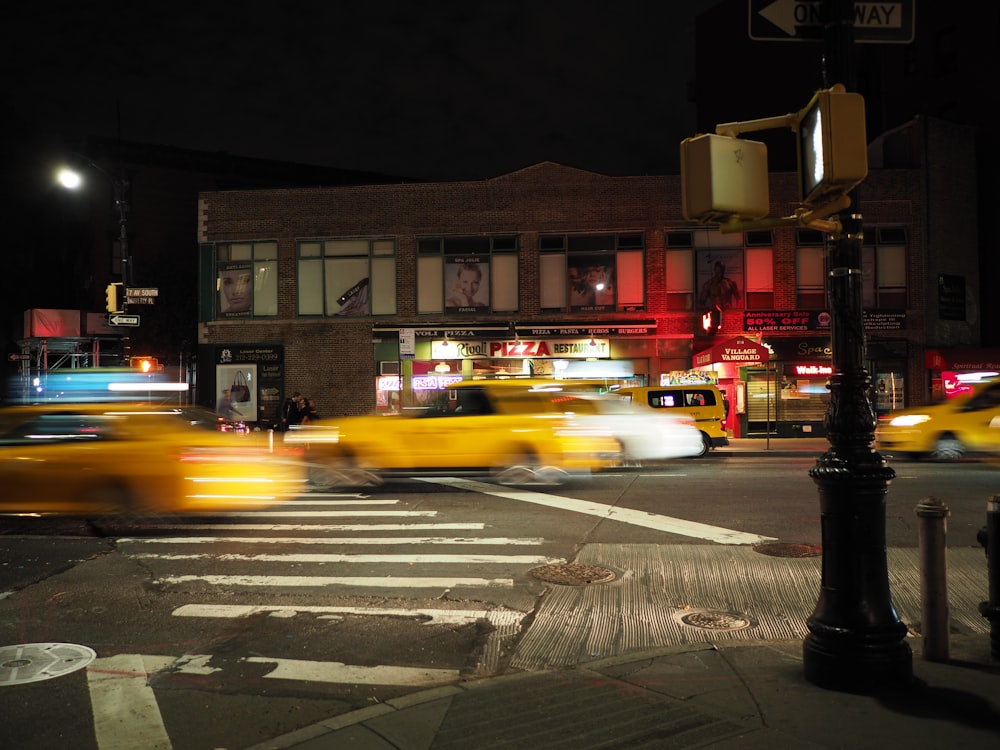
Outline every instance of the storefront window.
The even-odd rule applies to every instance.
[[[515,236],[471,237],[423,238],[418,241],[417,276],[417,309],[419,313],[445,313],[456,316],[486,312],[516,312],[518,308],[518,242]]]

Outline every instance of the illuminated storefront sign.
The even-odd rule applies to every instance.
[[[462,359],[481,358],[504,359],[547,358],[577,358],[608,357],[611,353],[608,339],[587,338],[583,339],[549,340],[471,341],[436,340],[431,342],[431,359]]]
[[[805,376],[829,376],[833,374],[833,366],[816,364],[799,364],[794,366],[793,370],[796,375]]]

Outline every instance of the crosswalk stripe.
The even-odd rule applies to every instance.
[[[292,563],[382,563],[395,564],[440,563],[489,564],[495,563],[529,565],[566,563],[566,559],[532,555],[500,555],[478,554],[455,555],[441,554],[386,555],[366,554],[261,554],[249,555],[245,554],[179,553],[170,554],[140,553],[131,556],[138,559],[179,560],[188,560],[211,559],[217,561],[238,561]]]
[[[334,617],[338,615],[354,615],[426,618],[425,625],[463,625],[486,619],[496,628],[506,628],[519,625],[527,613],[506,609],[478,610],[462,610],[419,608],[390,608],[346,606],[298,605],[245,605],[192,603],[179,606],[173,610],[172,616],[235,619],[265,613],[280,617],[292,617],[299,613],[314,614],[324,617]]]
[[[133,750],[138,747],[152,750],[168,750],[172,747],[153,691],[148,682],[148,675],[167,667],[174,661],[171,657],[119,654],[114,656],[99,658],[87,666],[87,685],[91,700],[95,736],[100,750]]]
[[[427,523],[399,524],[174,524],[156,524],[154,528],[169,530],[216,530],[223,531],[230,530],[273,531],[369,531],[374,530],[413,531],[440,530],[480,530],[485,528],[485,523]]]
[[[545,540],[538,538],[521,538],[487,537],[483,538],[465,537],[450,538],[444,537],[330,537],[223,537],[181,537],[161,538],[125,537],[116,539],[116,544],[211,544],[223,542],[230,543],[265,544],[312,544],[335,545],[388,545],[411,544],[472,545],[540,545]]]
[[[371,667],[352,665],[336,662],[321,662],[291,659],[278,659],[270,657],[247,657],[245,661],[253,663],[274,664],[274,669],[262,676],[265,678],[348,684],[385,685],[418,687],[445,684],[456,681],[460,675],[460,670],[427,668],[420,668],[380,665]]]
[[[176,575],[159,578],[156,582],[163,584],[172,584],[200,582],[221,586],[246,586],[267,587],[280,586],[295,587],[358,586],[383,588],[387,587],[410,588],[496,587],[513,588],[513,580],[508,578],[444,577],[407,577],[389,576],[367,577],[290,576],[220,575]]]

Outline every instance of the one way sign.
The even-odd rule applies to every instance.
[[[116,314],[110,314],[108,321],[111,326],[140,326],[140,316],[136,315]]]
[[[749,18],[749,35],[751,39],[766,41],[818,41],[823,39],[823,26],[820,18],[821,0],[748,0]],[[888,2],[854,2],[854,41],[865,43],[909,43],[913,41],[915,28],[914,13],[915,0],[892,0]]]

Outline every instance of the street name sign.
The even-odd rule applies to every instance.
[[[823,41],[823,26],[820,19],[821,0],[748,0],[748,19],[749,35],[751,39],[765,41]],[[913,41],[915,30],[915,0],[893,0],[889,2],[854,2],[854,16],[853,31],[854,41],[860,43],[890,43],[907,44]]]
[[[109,324],[113,326],[140,326],[140,316],[136,315],[114,314],[110,314],[108,320]]]
[[[158,296],[158,288],[126,288],[126,296],[130,301],[134,298],[154,298]]]

